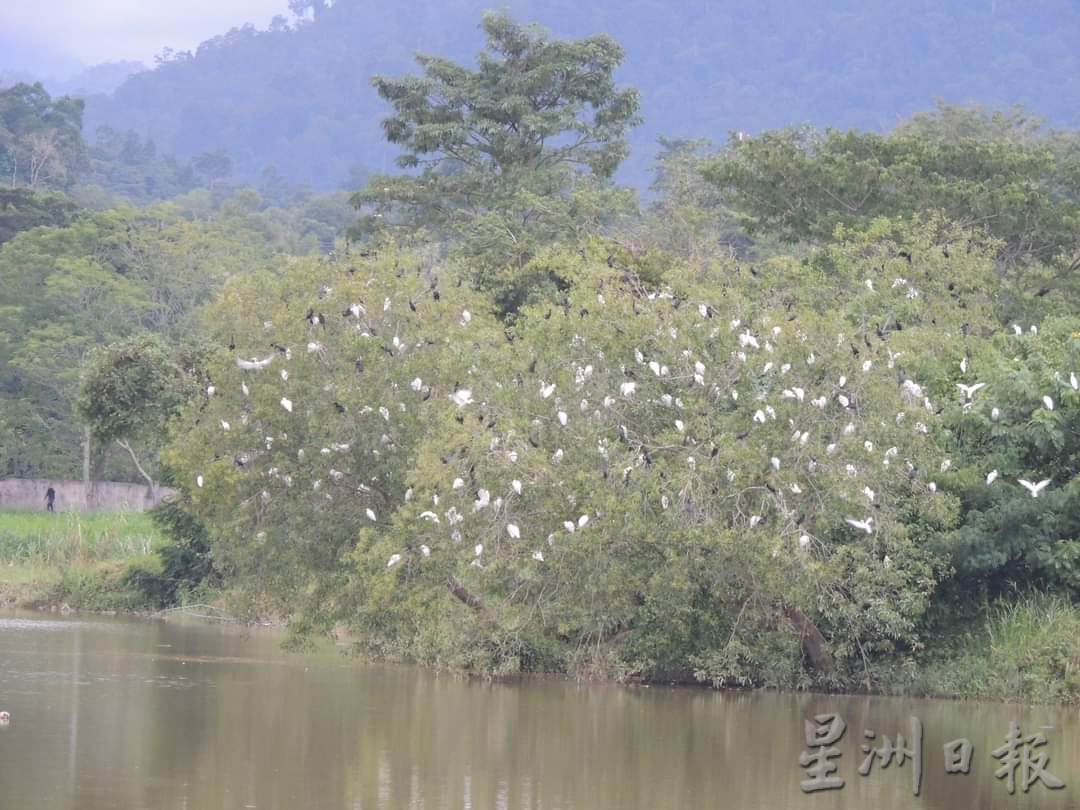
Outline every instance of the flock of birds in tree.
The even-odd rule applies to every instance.
[[[600,351],[592,362],[572,362],[573,382],[535,379],[535,394],[530,396],[523,374],[514,378],[523,395],[536,397],[524,410],[550,407],[549,422],[565,430],[577,419],[596,419],[598,424],[616,426],[617,438],[635,449],[638,457],[621,472],[624,484],[638,465],[651,463],[643,436],[619,419],[627,406],[647,404],[653,413],[669,409],[680,415],[670,421],[689,453],[716,451],[716,442],[690,436],[680,389],[704,394],[710,402],[740,403],[740,395],[752,401],[750,424],[732,439],[743,442],[757,426],[777,422],[780,403],[822,415],[838,414],[836,434],[824,446],[824,460],[815,455],[795,459],[803,475],[811,477],[838,453],[839,443],[862,440],[863,458],[874,456],[874,442],[861,434],[858,385],[842,373],[829,380],[814,371],[818,360],[813,349],[805,346],[807,338],[795,325],[774,323],[768,318],[746,324],[738,317],[722,322],[716,304],[680,300],[668,290],[646,294],[656,308],[666,299],[672,307],[696,313],[696,323],[681,322],[685,331],[661,320],[656,329],[652,358],[638,347],[617,366]],[[521,541],[526,532],[509,508],[511,497],[523,495],[525,484],[516,476],[503,496],[497,496],[471,478],[468,500],[440,510],[440,494],[432,492],[430,508],[418,508],[417,519],[429,529],[449,530],[451,539],[460,545],[465,538],[460,526],[468,516],[490,511],[501,516],[497,529],[512,541]],[[236,367],[245,374],[238,384],[244,398],[249,398],[256,374],[278,372],[276,376],[287,383],[294,352],[304,359],[314,358],[326,364],[337,347],[324,343],[328,317],[312,307],[304,317],[310,331],[305,351],[271,342],[273,352],[265,357],[235,358]],[[424,343],[401,340],[396,329],[409,330],[409,319],[393,321],[393,294],[381,301],[381,312],[370,313],[364,302],[350,301],[339,316],[363,337],[392,335],[381,351],[394,360]],[[900,395],[907,406],[935,411],[919,383],[902,375],[898,362],[901,352],[893,353],[883,338],[879,353],[865,352],[865,359],[855,360],[852,375],[867,375],[881,360],[896,377]],[[456,383],[444,393],[461,421],[470,408],[484,408],[486,402],[471,388]],[[985,400],[986,382],[956,382],[962,408],[967,412]],[[873,535],[879,528],[873,514],[863,517],[845,516],[845,523],[860,534]],[[813,428],[800,427],[796,414],[788,419],[793,447],[807,447]],[[585,529],[591,517],[586,513],[563,518],[561,531],[570,536]],[[1053,482],[1050,477],[1035,481],[1022,478],[1017,481],[1035,499]],[[800,514],[789,525],[796,529],[799,547],[805,549],[813,542]],[[406,385],[426,403],[435,388],[416,377]],[[855,457],[837,467],[856,487],[861,481]],[[802,496],[811,485],[806,481],[786,481],[785,497]],[[918,290],[900,277],[892,284],[907,300],[918,298]],[[497,436],[491,440],[491,452],[503,452],[511,464],[519,460],[517,448],[503,450]],[[277,400],[284,412],[295,416],[298,403],[285,392]],[[473,543],[472,565],[483,568],[485,543]],[[900,453],[895,445],[881,453],[879,464],[887,468]],[[867,505],[877,505],[878,495],[868,484],[858,492]],[[544,563],[544,549],[531,543],[524,550],[533,561]],[[464,478],[455,477],[449,487],[452,499],[467,490]],[[349,450],[349,444],[334,443],[318,452],[325,457]],[[782,360],[779,346],[792,335],[801,357],[796,362],[789,344]],[[608,440],[602,437],[597,444],[607,479]],[[770,455],[766,473],[779,473],[784,464],[778,455]],[[751,530],[766,521],[763,513],[746,515],[745,525]],[[474,318],[466,308],[456,317],[459,327],[467,329]],[[404,550],[391,554],[386,564],[391,568],[400,564],[409,552]],[[698,350],[688,348],[693,339],[680,344],[688,329],[697,329]],[[275,467],[266,473],[291,485],[291,477]],[[549,456],[552,464],[560,464],[565,452],[560,446]],[[383,404],[377,411],[385,423],[391,423],[391,410]],[[326,476],[340,482],[347,474],[330,467]],[[363,357],[348,360],[362,376],[365,367]],[[1051,412],[1056,404],[1048,393],[1042,397],[1043,408]],[[654,398],[648,381],[660,381],[663,393]],[[961,375],[968,376],[970,360],[965,356],[959,363]],[[908,481],[915,481],[917,469],[906,459]],[[926,423],[915,421],[913,433],[928,434]],[[989,487],[1000,477],[996,468],[985,475]],[[1069,375],[1068,386],[1077,391],[1080,386],[1075,372]],[[427,291],[436,302],[441,298],[435,281]],[[417,548],[424,558],[433,553],[426,541]],[[896,426],[909,424],[903,411],[894,416]],[[696,455],[686,457],[687,469],[697,470]],[[376,512],[368,506],[364,513],[371,522],[378,522]],[[992,406],[988,413],[995,422],[1002,415],[998,407]],[[670,507],[671,499],[665,494],[659,499],[662,510]],[[406,503],[414,501],[414,490],[408,487],[403,497]],[[221,419],[221,430],[230,431],[234,420]],[[764,488],[779,497],[777,485],[766,482]],[[409,295],[409,312],[417,313],[417,302]],[[244,426],[252,424],[247,410],[239,420]],[[325,300],[333,290],[324,286],[318,293]],[[371,490],[362,482],[354,489],[361,494]],[[930,493],[938,491],[935,481],[925,483]],[[727,469],[727,481],[735,482],[735,470]],[[554,545],[555,532],[546,535],[548,546]],[[874,280],[866,279],[865,288],[874,291]],[[605,305],[604,292],[598,291],[598,304]],[[205,485],[202,473],[195,478],[198,487]],[[940,469],[945,473],[951,462],[945,458]],[[1012,329],[1018,337],[1025,332],[1016,324]],[[273,444],[273,437],[264,437],[268,451]],[[572,417],[574,401],[581,416]],[[345,413],[345,407],[335,402],[338,413]],[[1038,336],[1037,328],[1032,325],[1028,334]],[[372,314],[381,317],[377,330]],[[398,402],[398,410],[405,411],[408,405]],[[723,356],[712,349],[724,346]],[[539,443],[529,440],[534,449],[541,449]],[[393,444],[384,433],[383,444]],[[243,456],[249,462],[255,452]],[[574,342],[585,343],[578,334]],[[318,490],[321,478],[312,485]]]

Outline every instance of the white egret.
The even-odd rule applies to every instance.
[[[1032,498],[1037,498],[1040,492],[1050,484],[1052,479],[1048,478],[1035,483],[1024,479],[1020,479],[1017,481],[1031,493]]]
[[[857,529],[865,531],[868,535],[872,533],[872,529],[871,524],[873,520],[872,515],[864,520],[859,520],[849,517],[845,518],[845,522]]]

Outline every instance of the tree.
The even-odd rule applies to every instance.
[[[206,176],[208,182],[208,186],[212,191],[215,185],[229,176],[232,170],[232,162],[224,149],[219,149],[202,152],[192,159],[192,166],[196,173]]]
[[[44,185],[59,188],[69,187],[86,163],[85,144],[82,138],[83,100],[65,96],[53,100],[40,83],[32,85],[21,83],[0,91],[0,168],[10,180],[11,188],[15,188],[20,181],[32,188]]]
[[[734,139],[702,171],[753,233],[777,232],[790,240],[829,241],[838,226],[863,228],[878,217],[908,217],[929,212],[942,212],[949,220],[978,230],[999,241],[998,258],[1004,272],[1013,278],[1015,297],[1055,291],[1063,300],[1075,292],[1076,269],[1080,268],[1080,180],[1076,147],[1071,138],[1042,132],[1037,122],[1017,110],[1008,113],[940,105],[935,112],[917,115],[887,134],[855,130],[797,128],[764,132],[752,138]]]
[[[198,389],[198,353],[179,358],[159,336],[143,333],[92,351],[84,367],[76,407],[79,414],[86,422],[96,440],[106,444],[114,442],[128,453],[134,465],[156,496],[157,483],[143,463],[156,458],[157,450],[163,442],[167,422]]]
[[[76,213],[76,206],[67,196],[56,192],[37,192],[21,189],[0,189],[0,245],[14,237],[19,232],[41,226],[60,227],[67,225],[73,220]]]
[[[612,75],[624,56],[621,47],[605,34],[574,41],[553,40],[536,27],[520,25],[503,13],[486,13],[481,22],[488,43],[475,71],[432,54],[417,56],[423,76],[374,77],[372,83],[395,112],[382,123],[387,140],[406,149],[397,164],[419,174],[373,177],[353,201],[364,211],[356,231],[363,234],[388,228],[427,229],[437,237],[459,243],[463,252],[482,267],[479,280],[482,287],[500,286],[495,271],[506,266],[518,271],[541,246],[597,225],[607,211],[626,209],[628,200],[606,184],[626,154],[625,132],[639,121],[637,91],[617,88]]]
[[[498,673],[539,669],[795,686],[872,682],[875,661],[920,649],[923,618],[948,566],[932,542],[958,524],[959,500],[936,487],[946,434],[935,408],[962,400],[942,357],[959,322],[979,341],[996,323],[992,260],[983,248],[961,249],[972,235],[935,219],[917,225],[884,221],[799,258],[781,257],[760,264],[653,262],[598,238],[575,250],[547,249],[530,261],[568,280],[563,304],[527,304],[508,328],[483,311],[484,296],[456,284],[462,268],[388,250],[373,258],[294,262],[273,278],[246,278],[230,285],[209,322],[239,331],[236,354],[223,353],[210,364],[216,395],[188,405],[166,455],[196,519],[207,528],[214,554],[247,595],[249,610],[287,614],[295,631],[315,632],[346,623],[367,653]]]

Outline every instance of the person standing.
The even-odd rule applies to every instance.
[[[49,486],[45,495],[46,505],[47,512],[54,512],[54,503],[56,495],[55,489],[51,486]]]

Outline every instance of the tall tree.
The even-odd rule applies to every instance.
[[[371,82],[394,111],[382,124],[388,141],[405,148],[397,164],[418,174],[373,177],[353,201],[364,212],[356,230],[362,234],[393,227],[428,229],[441,238],[453,240],[481,267],[481,286],[498,286],[493,268],[522,267],[541,246],[598,223],[612,207],[625,207],[628,200],[606,184],[627,153],[626,132],[638,122],[638,92],[617,87],[612,74],[623,59],[623,49],[605,34],[574,41],[552,39],[539,28],[518,24],[504,13],[486,13],[481,21],[487,44],[474,71],[445,58],[423,54],[416,57],[424,75],[399,77],[375,76]]]
[[[125,450],[138,471],[155,493],[158,485],[152,474],[158,450],[164,442],[166,423],[197,390],[198,368],[198,352],[179,357],[158,335],[143,333],[91,352],[84,369],[76,408],[99,442],[116,444]]]
[[[53,100],[40,82],[32,85],[21,83],[0,92],[0,168],[13,189],[20,183],[32,187],[69,187],[86,164],[85,144],[82,138],[83,101],[65,96]]]

